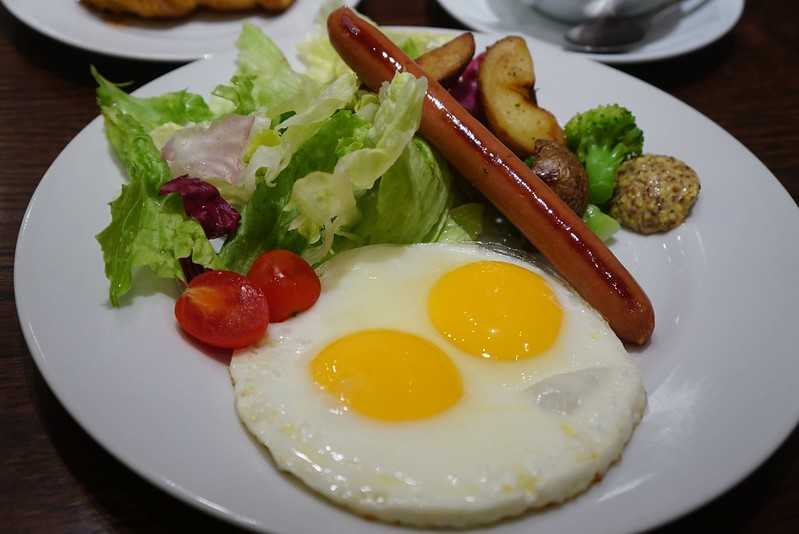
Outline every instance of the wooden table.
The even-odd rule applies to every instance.
[[[110,78],[146,82],[172,69],[175,65],[141,63],[102,57],[65,46],[29,30],[0,7],[0,337],[0,532],[165,532],[194,529],[237,530],[178,502],[145,482],[101,449],[73,420],[54,397],[33,364],[17,321],[12,284],[14,246],[22,215],[32,193],[45,170],[70,139],[97,114],[93,84],[86,65],[93,63]],[[732,133],[772,170],[795,199],[799,196],[799,28],[794,0],[749,0],[743,18],[733,32],[706,49],[678,59],[622,69],[686,101]],[[799,432],[795,432],[770,460],[728,494],[657,532],[678,533],[699,529],[729,533],[799,533]],[[362,11],[380,23],[461,27],[431,0],[365,1],[361,5]],[[742,421],[740,432],[748,431]]]

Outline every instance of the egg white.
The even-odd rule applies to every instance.
[[[230,366],[240,418],[253,435],[269,449],[278,467],[295,475],[317,492],[359,513],[388,521],[421,526],[472,526],[565,500],[584,490],[620,456],[645,408],[645,393],[637,370],[619,341],[599,314],[552,276],[529,262],[475,245],[418,245],[401,247],[379,245],[341,253],[326,264],[321,272],[322,296],[311,310],[285,323],[270,325],[268,339],[259,347],[235,353]],[[480,260],[509,261],[546,277],[564,309],[562,330],[557,342],[543,355],[518,362],[486,361],[461,352],[436,331],[427,316],[427,293],[441,275],[461,265]],[[432,342],[448,354],[462,375],[463,396],[453,407],[429,419],[400,423],[376,421],[349,410],[312,381],[308,363],[329,343],[347,334],[370,328],[388,328],[416,334]]]

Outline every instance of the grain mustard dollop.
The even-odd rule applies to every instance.
[[[619,167],[614,195],[610,202],[609,214],[626,227],[641,234],[649,234],[668,231],[680,225],[689,214],[698,196],[701,186],[697,173],[685,163],[671,156],[646,154],[626,162]]]

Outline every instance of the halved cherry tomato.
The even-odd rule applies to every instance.
[[[182,329],[195,338],[211,346],[222,348],[241,348],[254,344],[264,336],[269,322],[269,309],[264,292],[247,278],[237,273],[225,271],[208,271],[193,278],[187,288],[175,303],[175,314],[178,322]]]
[[[286,250],[272,250],[261,255],[252,266],[247,275],[250,280],[264,291],[269,305],[272,322],[281,322],[311,307],[319,297],[321,290],[320,280],[310,265],[298,255]]]

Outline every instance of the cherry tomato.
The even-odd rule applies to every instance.
[[[209,345],[220,348],[241,348],[254,344],[264,336],[269,322],[269,309],[264,292],[247,278],[237,273],[225,271],[209,271],[195,277],[177,301],[175,307],[175,316],[182,329],[195,338]]]
[[[320,280],[310,265],[298,255],[286,250],[272,250],[261,255],[252,266],[247,275],[250,280],[264,291],[269,305],[272,322],[281,322],[311,307],[319,297],[321,290]]]

